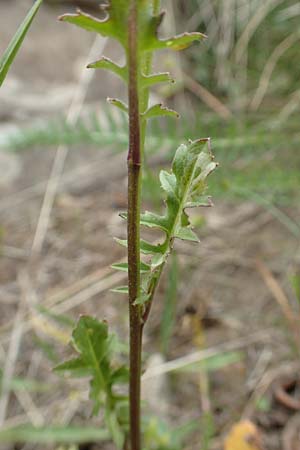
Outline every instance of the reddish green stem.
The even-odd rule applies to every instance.
[[[131,450],[141,450],[140,410],[141,390],[141,307],[134,304],[140,293],[140,205],[141,201],[140,197],[141,185],[141,140],[138,85],[138,42],[137,23],[138,19],[137,0],[131,0],[129,19],[128,63],[129,67],[129,142],[128,165],[128,270],[130,337],[130,384],[129,388],[130,406],[130,442]]]

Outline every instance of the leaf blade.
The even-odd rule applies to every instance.
[[[24,20],[19,27],[0,60],[0,86],[2,85],[6,77],[10,67],[14,60],[19,50],[30,27],[41,5],[43,0],[36,0],[36,1],[29,11],[27,15]]]

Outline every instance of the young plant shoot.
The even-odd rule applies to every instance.
[[[128,106],[116,99],[111,101],[112,104],[126,112],[129,118],[128,183],[128,211],[121,216],[127,221],[127,240],[118,242],[128,248],[128,260],[126,264],[114,265],[115,269],[128,271],[128,286],[114,289],[129,296],[130,361],[129,370],[122,366],[115,366],[113,355],[118,346],[114,337],[109,335],[107,324],[90,317],[81,317],[73,333],[73,346],[80,356],[57,367],[56,371],[67,371],[74,375],[91,377],[90,397],[94,402],[94,414],[103,408],[105,423],[118,449],[142,450],[148,444],[140,438],[147,432],[141,426],[141,362],[143,329],[148,319],[156,289],[163,270],[176,238],[189,241],[198,242],[198,238],[191,228],[187,211],[189,207],[210,206],[210,200],[205,195],[207,177],[216,167],[210,148],[210,140],[206,138],[180,145],[175,155],[170,171],[161,171],[160,178],[161,186],[165,193],[165,212],[162,216],[151,212],[141,213],[141,187],[147,125],[149,119],[164,116],[178,117],[177,113],[159,104],[149,105],[149,91],[155,84],[173,81],[168,73],[153,73],[152,67],[153,53],[159,50],[183,50],[196,41],[201,41],[205,36],[200,33],[186,33],[165,39],[158,38],[158,29],[164,17],[159,0],[110,0],[109,4],[100,6],[105,10],[106,16],[102,21],[80,11],[75,14],[63,15],[60,19],[85,29],[116,40],[122,45],[126,56],[126,63],[123,67],[104,57],[87,67],[108,70],[119,76],[128,88]],[[140,238],[140,226],[159,229],[163,236],[161,244],[153,244]],[[115,388],[117,384],[129,382],[129,398],[120,395]],[[171,443],[162,447],[156,435],[156,442],[151,443],[151,448],[174,448]]]

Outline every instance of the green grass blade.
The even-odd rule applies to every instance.
[[[36,1],[30,10],[11,41],[8,47],[4,53],[0,60],[0,86],[2,85],[9,70],[9,69],[15,58],[19,49],[20,48],[33,20],[39,9],[43,0],[36,0]]]
[[[95,441],[104,441],[109,439],[109,432],[100,428],[89,427],[61,426],[57,426],[41,427],[37,428],[31,425],[23,425],[19,426],[0,430],[0,442],[3,443],[18,443],[16,442],[29,443],[45,444],[54,443],[68,444],[75,443],[81,443]]]

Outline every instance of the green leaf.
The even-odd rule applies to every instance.
[[[127,381],[127,376],[128,370],[122,366],[117,368],[112,366],[112,357],[114,352],[118,351],[120,346],[114,335],[109,335],[106,322],[100,322],[93,317],[85,316],[81,316],[72,334],[72,344],[74,348],[81,356],[57,366],[55,370],[61,372],[65,372],[74,376],[90,376],[90,397],[94,404],[93,409],[93,414],[98,414],[101,405],[103,406],[105,420],[110,432],[111,436],[119,448],[122,448],[124,440],[124,433],[116,415],[117,406],[119,401],[123,401],[123,397],[119,397],[114,394],[114,384]]]
[[[300,274],[296,273],[290,277],[291,284],[296,296],[297,299],[300,303]]]
[[[168,352],[170,339],[174,330],[175,321],[176,313],[176,308],[178,296],[178,287],[180,274],[179,273],[179,265],[177,256],[175,251],[171,256],[171,264],[169,269],[167,278],[166,291],[164,296],[162,316],[160,326],[160,343],[165,356]]]
[[[187,32],[168,39],[162,40],[157,39],[157,40],[152,42],[150,46],[149,50],[165,49],[169,49],[177,51],[186,49],[196,41],[200,41],[207,37],[203,34],[198,32],[187,33]]]
[[[165,217],[157,215],[157,214],[146,211],[144,214],[141,214],[140,223],[141,225],[146,226],[150,228],[155,228],[160,229],[163,231],[167,231],[167,225]]]
[[[10,67],[14,60],[30,27],[32,22],[40,7],[42,3],[42,0],[36,0],[24,20],[20,26],[17,31],[3,55],[0,59],[0,86],[2,85],[5,79]]]
[[[161,116],[169,116],[177,118],[179,118],[179,114],[175,111],[166,107],[163,107],[162,104],[156,104],[146,110],[142,115],[143,118],[147,120],[151,118],[153,118]]]
[[[146,254],[150,254],[163,253],[164,249],[162,245],[160,244],[155,245],[143,240],[141,240],[140,243],[140,247],[141,253]]]
[[[36,427],[32,425],[23,425],[0,430],[0,443],[22,443],[51,444],[58,443],[63,444],[92,442],[105,441],[109,439],[109,433],[107,430],[96,427],[90,427],[86,426],[82,427],[68,426],[58,426]]]
[[[127,272],[128,272],[128,263],[115,263],[117,264],[112,264],[112,266],[111,267],[116,270]],[[147,264],[143,262],[141,262],[140,265],[141,273],[146,273],[150,271],[151,269],[151,267]]]
[[[201,139],[196,141],[181,145],[177,150],[173,161],[171,173],[163,170],[160,172],[160,179],[161,185],[166,194],[166,210],[164,216],[158,216],[148,212],[141,216],[141,223],[145,222],[146,225],[163,229],[166,233],[165,241],[157,247],[148,252],[153,255],[150,264],[152,269],[151,274],[144,284],[144,291],[152,296],[158,283],[163,266],[172,250],[175,238],[187,240],[199,243],[199,239],[191,229],[188,216],[186,210],[191,207],[207,204],[207,199],[204,195],[206,188],[206,178],[217,165],[213,160],[213,156],[210,149],[210,139]],[[144,244],[141,240],[141,252],[144,252]]]
[[[103,7],[101,8],[107,10],[107,15],[104,20],[101,20],[88,14],[82,12],[78,9],[77,14],[66,14],[60,17],[60,20],[74,24],[88,31],[92,31],[98,33],[103,36],[113,38],[117,40],[122,44],[124,48],[127,48],[127,34],[128,36],[127,26],[129,7],[129,2],[126,0],[110,0],[108,5],[101,6]]]
[[[186,203],[186,208],[205,207],[209,207],[213,206],[212,200],[210,196],[198,196],[197,200],[194,200]]]
[[[86,30],[86,31],[90,31],[95,32],[105,37],[111,37],[120,40],[119,32],[118,31],[111,20],[108,18],[101,20],[83,12],[79,10],[76,14],[65,14],[59,17],[59,20],[73,24]]]
[[[123,247],[126,247],[127,249],[128,245],[127,239],[121,239],[114,237],[114,239],[117,243]]]
[[[173,174],[163,170],[160,173],[160,179],[161,185],[164,191],[166,191],[168,194],[173,196],[175,194],[176,190],[176,176]]]
[[[125,103],[118,99],[113,98],[109,98],[107,99],[108,103],[109,103],[120,109],[122,111],[128,113],[128,107]]]
[[[118,287],[111,289],[111,292],[122,294],[124,294],[128,295],[129,291],[128,290],[128,286],[122,286]]]
[[[72,376],[80,377],[87,376],[89,375],[91,371],[91,367],[86,360],[85,362],[84,359],[80,357],[81,358],[74,359],[67,361],[66,361],[52,369],[56,372],[68,372]]]
[[[123,366],[113,372],[111,376],[111,379],[113,383],[124,383],[128,382],[129,378],[129,370],[127,367]]]
[[[153,10],[152,5],[143,0],[139,2],[138,13],[138,56],[139,74],[141,81],[141,86],[148,87],[159,82],[169,81],[169,77],[164,74],[155,76],[148,76],[148,81],[142,72],[143,62],[143,58],[152,51],[163,49],[181,50],[190,46],[193,42],[202,40],[205,36],[201,33],[184,33],[177,36],[162,40],[157,37],[157,31],[163,19],[164,13],[160,13],[156,15],[152,14]],[[110,37],[119,41],[126,51],[128,50],[128,26],[129,9],[130,3],[126,0],[110,0],[108,4],[103,8],[107,9],[107,16],[102,20],[80,11],[75,14],[67,14],[60,17],[60,20],[74,24],[88,31],[92,31],[100,34],[103,36]],[[98,67],[106,68],[116,73],[115,67],[109,67],[105,62],[106,67],[103,67],[102,61]],[[92,66],[96,67],[94,62]]]
[[[175,238],[178,238],[182,240],[186,240],[196,242],[200,242],[199,239],[195,233],[189,228],[185,227],[181,227],[176,230]]]
[[[152,270],[155,269],[156,269],[166,262],[167,257],[169,253],[170,252],[167,252],[162,254],[163,253],[156,254],[152,257],[151,262],[151,266]],[[153,276],[155,276],[155,271],[154,274]]]
[[[111,434],[113,440],[117,447],[117,448],[121,449],[123,448],[124,440],[125,438],[124,433],[120,425],[115,411],[108,411],[105,417],[107,425]]]
[[[96,360],[99,363],[105,356],[109,349],[109,344],[108,327],[106,322],[100,322],[95,318],[88,316],[81,316],[72,335],[74,348],[82,355],[84,360],[94,366]],[[98,363],[96,367],[98,370]]]
[[[166,73],[158,73],[147,76],[142,75],[142,87],[144,88],[148,88],[160,83],[174,83],[175,81],[168,72],[164,72]]]
[[[100,407],[100,395],[101,391],[105,392],[109,383],[109,374],[107,371],[108,363],[108,359],[111,349],[111,336],[108,335],[108,328],[106,322],[100,322],[96,319],[88,316],[81,316],[72,334],[72,345],[76,351],[80,354],[80,357],[64,363],[56,367],[55,370],[60,372],[64,371],[76,376],[91,376],[91,383],[90,396],[94,403],[93,413],[96,414]]]
[[[128,78],[127,67],[125,66],[123,67],[118,65],[108,58],[104,57],[101,58],[101,59],[95,62],[91,63],[87,66],[88,68],[101,69],[107,70],[112,72],[114,73],[126,82],[127,82]]]
[[[134,304],[137,305],[144,305],[148,300],[149,302],[150,296],[151,295],[143,293],[135,300]]]
[[[117,264],[112,264],[111,266],[113,269],[125,272],[128,272],[128,263],[115,263]]]
[[[167,231],[167,227],[166,218],[157,214],[147,211],[145,213],[141,214],[140,219],[140,224],[147,227],[152,228],[156,228],[166,232]],[[120,213],[119,216],[125,220],[127,220],[127,213]],[[119,239],[117,242],[119,243]]]

